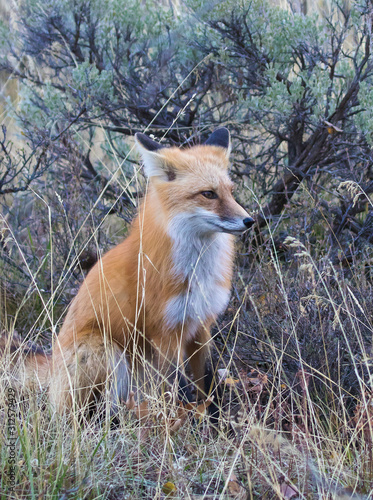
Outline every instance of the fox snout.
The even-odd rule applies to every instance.
[[[255,222],[255,220],[247,214],[247,213],[242,207],[238,207],[241,209],[239,214],[226,215],[220,216],[218,222],[217,220],[216,226],[221,230],[219,231],[224,232],[238,235],[248,230]]]
[[[220,219],[219,224],[221,231],[226,232],[233,234],[240,234],[246,231],[254,225],[255,220],[247,213],[245,209],[236,202],[233,197],[229,197],[227,202],[224,207],[224,209],[220,215]]]

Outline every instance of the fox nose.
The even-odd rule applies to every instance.
[[[249,228],[255,223],[255,220],[253,218],[249,217],[248,217],[244,219],[243,222],[246,227]]]

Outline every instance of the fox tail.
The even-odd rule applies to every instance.
[[[48,386],[50,378],[51,354],[46,351],[41,347],[31,342],[25,342],[15,331],[11,334],[4,332],[0,332],[0,361],[5,374],[7,374],[9,378],[8,382],[11,387],[17,390],[21,391],[26,388],[36,388],[43,389]]]

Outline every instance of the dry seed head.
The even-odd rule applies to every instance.
[[[299,272],[304,272],[304,274],[310,273],[313,277],[313,272],[314,270],[312,264],[302,264],[299,268]]]
[[[304,302],[312,300],[315,300],[316,306],[321,308],[325,308],[329,306],[330,304],[330,302],[325,298],[324,297],[313,294],[310,294],[310,295],[302,297],[301,298],[301,303]]]
[[[300,312],[302,317],[304,317],[308,315],[306,308],[302,305],[302,302],[300,302]]]
[[[361,305],[357,299],[355,295],[349,286],[347,284],[347,288],[349,292],[351,297],[354,301],[357,306],[363,315],[365,316],[365,312]]]
[[[307,251],[303,250],[305,251],[298,252],[294,255],[297,257],[309,257],[310,255]]]
[[[340,318],[341,306],[340,304],[337,310],[336,310],[334,318],[332,324],[333,332],[337,327],[339,323],[340,325]]]
[[[289,236],[287,236],[283,243],[285,244],[283,245],[289,246],[295,248],[300,247],[305,249],[305,248],[304,244],[297,239],[293,237]]]
[[[340,183],[338,187],[338,189],[340,188],[344,188],[349,192],[352,197],[353,195],[353,206],[355,206],[361,194],[364,194],[364,191],[362,189],[356,182],[349,180],[350,181],[345,181]]]

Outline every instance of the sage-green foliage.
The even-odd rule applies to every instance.
[[[150,1],[78,0],[51,1],[19,0],[17,14],[11,23],[3,20],[0,32],[0,68],[19,80],[19,102],[9,112],[16,116],[30,155],[28,159],[9,146],[0,167],[7,175],[7,185],[0,180],[0,194],[5,214],[16,239],[20,233],[22,258],[11,257],[18,281],[28,260],[39,277],[44,276],[43,291],[59,290],[58,298],[73,295],[82,273],[99,254],[127,232],[120,220],[130,222],[143,187],[134,162],[132,135],[137,131],[147,131],[166,143],[188,144],[203,140],[211,129],[225,124],[231,131],[234,150],[232,173],[243,187],[238,196],[246,207],[257,210],[263,241],[282,240],[286,234],[297,234],[316,258],[327,256],[335,264],[363,252],[369,255],[371,209],[366,197],[373,191],[371,179],[372,107],[372,57],[370,53],[370,4],[365,0],[331,3],[328,14],[307,16],[257,0],[210,2],[191,0],[173,4]],[[25,226],[39,246],[31,248],[20,227]],[[352,181],[356,191],[339,189],[340,181]],[[5,251],[18,255],[14,244],[8,243]],[[22,186],[22,193],[10,199],[3,194],[15,192]],[[304,214],[289,203],[306,204]],[[319,241],[321,233],[328,245]]]
[[[304,16],[262,1],[185,2],[172,8],[166,3],[129,1],[125,3],[112,1],[45,2],[25,0],[19,3],[20,26],[16,23],[10,33],[3,33],[2,42],[12,56],[2,64],[5,68],[15,66],[26,53],[31,59],[19,73],[23,74],[20,107],[21,120],[35,128],[58,133],[84,110],[74,125],[75,130],[93,130],[104,126],[112,150],[116,145],[116,134],[132,135],[134,131],[146,129],[176,141],[221,124],[229,124],[237,136],[236,146],[258,145],[253,149],[258,159],[241,157],[244,166],[260,165],[263,187],[268,189],[274,179],[267,174],[275,167],[277,172],[296,162],[310,136],[334,115],[356,77],[362,83],[336,119],[336,125],[343,128],[345,134],[354,134],[354,142],[370,143],[372,121],[369,101],[371,94],[371,57],[360,67],[369,43],[369,5],[364,2],[352,2],[350,9],[334,1],[327,19],[317,15]],[[346,165],[332,163],[333,172],[340,175]],[[337,137],[331,146],[339,150]]]

